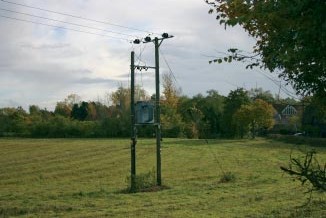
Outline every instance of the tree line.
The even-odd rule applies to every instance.
[[[308,97],[298,101],[290,98],[282,99],[274,97],[271,93],[260,88],[252,89],[248,91],[241,88],[233,90],[226,96],[222,96],[215,90],[208,90],[206,95],[200,94],[190,97],[182,95],[180,90],[174,85],[173,81],[169,75],[163,75],[163,88],[161,104],[162,137],[207,138],[237,138],[253,137],[270,133],[279,133],[290,134],[298,132],[305,132],[311,136],[325,136],[326,116],[325,102],[315,97]],[[0,136],[38,137],[49,138],[58,137],[62,138],[77,137],[129,137],[131,128],[130,119],[130,89],[121,86],[109,95],[110,103],[109,105],[96,101],[82,101],[78,95],[72,94],[62,101],[57,102],[54,112],[42,109],[36,105],[29,106],[29,110],[25,111],[22,107],[0,109]],[[277,112],[275,107],[277,105],[294,105],[302,107],[301,111],[291,117],[286,124],[277,124]],[[138,127],[138,136],[143,137],[153,137],[155,132],[153,126]],[[136,100],[152,100],[153,96],[148,95],[144,89],[136,87]]]

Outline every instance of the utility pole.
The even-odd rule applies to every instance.
[[[161,187],[162,182],[161,177],[161,133],[160,114],[160,85],[159,66],[159,47],[160,45],[157,36],[154,40],[155,46],[155,75],[156,95],[155,101],[156,114],[155,112],[156,118],[155,120],[156,124],[156,145],[157,163],[157,185]]]
[[[137,39],[132,42],[135,44],[154,42],[155,48],[155,67],[144,66],[136,65],[134,63],[134,52],[131,53],[131,118],[132,128],[131,135],[132,133],[131,154],[131,188],[132,192],[135,188],[136,178],[136,160],[135,162],[136,156],[136,131],[135,127],[136,123],[135,124],[134,91],[135,88],[134,83],[134,72],[135,68],[139,69],[143,69],[147,70],[149,68],[155,68],[155,85],[156,89],[155,100],[155,120],[154,124],[156,128],[156,156],[157,160],[156,164],[157,168],[157,176],[156,174],[157,180],[157,186],[162,186],[161,169],[161,133],[160,110],[160,83],[159,60],[159,48],[164,39],[172,38],[173,36],[168,35],[167,33],[163,33],[161,38],[155,37],[153,41],[149,36],[145,37],[144,41]]]
[[[133,192],[135,191],[136,185],[136,145],[137,141],[136,140],[135,113],[135,107],[134,98],[135,86],[134,71],[135,73],[134,58],[134,51],[132,51],[131,54],[131,100],[131,190],[129,191]]]

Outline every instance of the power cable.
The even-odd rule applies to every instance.
[[[56,11],[46,9],[32,6],[20,3],[17,3],[9,1],[4,0],[0,0],[1,1],[9,4],[18,5],[20,6],[34,9],[44,11],[51,13],[58,14],[75,18],[89,21],[94,22],[100,23],[117,27],[131,30],[148,33],[148,34],[152,34],[159,35],[159,34],[145,30],[142,30],[137,28],[129,27],[113,23],[105,21],[102,21],[94,19],[84,17],[70,14]]]
[[[140,43],[139,51],[139,55],[136,55],[136,57],[138,61],[138,65],[140,65],[141,61],[146,67],[146,62],[142,60],[142,55],[146,48],[147,44],[144,44],[143,49]]]
[[[170,72],[170,73],[174,79],[175,81],[178,85],[179,87],[180,85],[175,76],[166,58],[165,57],[164,52],[163,54],[162,50],[160,50],[161,56],[162,56],[164,61],[168,68]]]
[[[117,37],[108,35],[95,33],[81,30],[73,29],[65,27],[59,26],[48,24],[36,22],[22,19],[0,15],[0,17],[1,17],[13,20],[25,22],[30,23],[46,26],[51,27],[53,27],[66,30],[73,31],[77,32],[82,33],[90,34],[105,37],[107,37],[119,40],[126,41],[130,43],[130,42],[131,41],[126,38]]]
[[[261,74],[271,81],[278,87],[280,86],[282,91],[283,91],[283,93],[292,98],[296,100],[300,100],[299,98],[294,95],[296,94],[289,91],[289,90],[285,88],[282,84],[279,84],[280,81],[274,79],[268,76],[264,73],[262,71],[254,70],[255,71]]]
[[[69,22],[63,21],[58,20],[44,17],[30,14],[22,12],[15,11],[7,9],[1,8],[0,9],[1,10],[13,13],[20,14],[33,17],[39,18],[52,21],[68,24],[81,27],[97,30],[103,31],[105,32],[117,34],[126,36],[135,37],[139,37],[134,35],[128,34],[127,34],[119,32],[107,30],[99,28],[83,25]]]

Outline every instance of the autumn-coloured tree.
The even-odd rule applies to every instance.
[[[168,137],[175,137],[179,136],[180,132],[182,132],[183,126],[181,115],[178,112],[178,106],[180,98],[180,92],[182,92],[178,89],[173,81],[171,74],[163,74],[162,80],[163,90],[163,97],[161,103],[161,121],[163,129],[163,135],[167,136]]]
[[[249,131],[254,139],[257,133],[257,132],[266,129],[270,129],[274,126],[274,121],[273,117],[275,112],[275,110],[272,105],[260,99],[256,99],[256,100],[249,104],[243,105],[240,108],[233,116],[233,122],[237,127],[238,133],[241,138]]]

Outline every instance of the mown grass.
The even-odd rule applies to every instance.
[[[300,155],[299,149],[306,145],[293,145],[261,138],[254,140],[212,140],[207,143],[203,140],[164,139],[162,151],[162,172],[163,184],[170,188],[155,192],[146,192],[130,194],[123,193],[127,186],[126,179],[130,171],[130,140],[111,140],[45,139],[0,139],[0,217],[10,217],[14,216],[27,217],[326,217],[326,211],[325,194],[315,193],[309,206],[303,206],[307,201],[308,195],[303,193],[307,190],[279,169],[281,165],[286,166],[289,161],[289,155]],[[147,173],[155,167],[155,140],[145,139],[139,139],[137,146],[137,173]],[[321,164],[326,162],[326,148],[317,147],[318,155]],[[233,179],[224,183],[220,181],[226,173]]]

